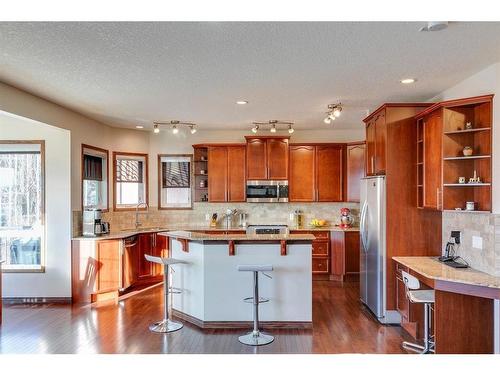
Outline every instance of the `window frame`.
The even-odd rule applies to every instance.
[[[194,189],[194,185],[193,170],[194,166],[193,159],[193,154],[158,154],[157,158],[158,180],[158,210],[193,210]],[[162,184],[162,164],[161,159],[164,157],[190,157],[190,185],[191,203],[189,207],[163,207],[161,202]]]
[[[116,173],[117,175],[116,165],[117,157],[122,156],[132,157],[135,156],[144,158],[145,164],[144,180],[145,188],[145,202],[149,206],[149,154],[145,153],[124,152],[118,151],[113,151],[113,211],[117,212],[124,211],[134,211],[137,209],[134,207],[117,207],[117,190]],[[141,211],[145,211],[147,207],[140,207],[139,210]]]
[[[2,269],[0,272],[5,273],[45,273],[46,263],[46,243],[47,239],[46,214],[46,167],[45,163],[46,159],[45,154],[45,140],[0,140],[0,144],[36,144],[40,145],[40,165],[41,187],[40,219],[43,229],[43,237],[40,243],[40,266],[36,268],[16,268],[4,263],[2,265]]]
[[[82,143],[81,146],[81,206],[82,212],[84,209],[83,198],[84,194],[83,190],[84,182],[84,158],[85,152],[83,150],[88,149],[103,153],[106,155],[106,191],[107,197],[106,204],[106,208],[101,210],[104,212],[109,212],[109,203],[110,199],[109,194],[109,161],[110,163],[109,156],[109,152],[108,150]]]

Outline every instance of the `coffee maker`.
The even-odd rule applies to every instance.
[[[109,223],[102,221],[102,209],[84,209],[83,214],[83,225],[82,232],[83,236],[94,237],[109,233]]]

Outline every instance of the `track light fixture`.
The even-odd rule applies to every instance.
[[[343,108],[341,103],[340,102],[336,104],[329,104],[328,107],[328,111],[326,112],[326,116],[324,119],[324,123],[329,124],[331,124],[336,118],[340,117]]]
[[[281,121],[277,120],[270,120],[267,122],[254,122],[254,127],[251,129],[253,133],[257,133],[258,129],[259,130],[260,126],[270,126],[269,131],[272,133],[276,133],[278,129],[279,130],[277,126],[280,125],[287,125],[288,127],[288,131],[291,135],[294,131],[292,122]]]
[[[153,132],[157,135],[160,131],[160,125],[166,125],[171,126],[172,132],[174,134],[178,134],[179,130],[179,126],[185,126],[189,127],[190,131],[191,134],[195,134],[197,132],[196,125],[196,124],[188,122],[186,122],[175,120],[170,120],[172,121],[164,122],[154,122],[154,128]]]

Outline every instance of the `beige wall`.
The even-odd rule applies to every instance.
[[[71,205],[73,210],[81,210],[81,144],[84,143],[110,150],[148,153],[149,143],[149,136],[147,132],[114,128],[88,118],[66,108],[0,82],[0,110],[71,131]],[[110,189],[110,202],[112,202],[112,189]]]

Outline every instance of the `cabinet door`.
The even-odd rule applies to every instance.
[[[138,272],[137,276],[138,280],[151,277],[153,276],[154,264],[150,262],[145,259],[145,254],[151,255],[155,255],[153,243],[154,239],[154,234],[149,233],[145,233],[138,236],[138,266],[137,268]]]
[[[400,313],[403,321],[408,321],[409,315],[409,302],[407,298],[406,293],[404,282],[400,276],[396,276],[396,287],[397,309],[399,313]]]
[[[267,139],[267,178],[271,180],[288,180],[288,161],[289,154],[288,143],[288,139],[273,138],[271,139]]]
[[[364,177],[365,171],[365,144],[360,144],[358,145],[351,145],[347,146],[347,169],[346,173],[347,177],[347,201],[352,202],[360,202],[360,179]]]
[[[246,161],[246,146],[228,147],[228,202],[244,202],[246,199],[246,181],[245,177]]]
[[[267,162],[266,139],[248,139],[246,147],[247,173],[247,180],[263,180],[267,179]]]
[[[376,117],[375,122],[375,174],[380,175],[385,174],[386,166],[386,143],[387,133],[385,111],[381,111],[381,113]]]
[[[289,200],[293,202],[311,202],[315,201],[316,194],[315,163],[315,146],[299,145],[296,146],[290,146],[290,165],[289,188]]]
[[[227,167],[228,163],[227,152],[227,147],[208,147],[208,190],[209,202],[227,202]]]
[[[438,210],[442,208],[441,203],[442,190],[441,183],[442,159],[442,117],[440,111],[432,113],[424,118],[423,150],[424,156],[423,177],[424,191],[423,204],[425,208]]]
[[[97,292],[102,291],[118,290],[121,286],[120,266],[121,264],[120,257],[121,259],[121,245],[119,240],[106,240],[97,242],[97,257],[98,265],[96,285]]]
[[[373,119],[366,124],[366,154],[365,158],[366,162],[366,176],[375,175],[375,123]]]
[[[317,187],[316,200],[323,202],[335,202],[343,200],[343,170],[342,166],[343,162],[343,147],[336,145],[316,146],[316,185]]]

